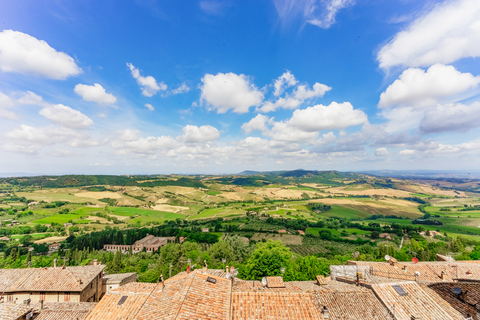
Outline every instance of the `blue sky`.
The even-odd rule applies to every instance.
[[[0,2],[0,173],[16,172],[53,174],[78,173],[132,174],[139,173],[233,173],[245,170],[315,169],[322,170],[415,169],[477,169],[480,150],[480,3],[475,0],[429,1],[393,0],[300,0],[226,1],[212,0],[190,1],[111,1]]]

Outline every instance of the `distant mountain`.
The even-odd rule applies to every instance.
[[[411,178],[440,179],[480,179],[480,172],[476,171],[445,170],[372,170],[368,171],[358,172],[371,175],[386,177],[407,178]]]

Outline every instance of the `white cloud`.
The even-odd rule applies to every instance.
[[[265,113],[274,111],[280,108],[285,109],[295,109],[302,105],[306,100],[316,98],[323,97],[326,92],[332,89],[331,87],[316,82],[311,90],[306,84],[298,85],[292,93],[285,96],[287,97],[280,97],[275,102],[267,101],[256,111],[264,112]],[[285,88],[293,86],[298,83],[289,71],[288,74],[283,75],[275,81],[274,86],[275,89],[274,94],[276,96],[281,94]],[[282,81],[291,81],[284,85]]]
[[[366,123],[368,122],[367,115],[362,111],[358,109],[354,109],[352,105],[348,102],[341,103],[333,102],[328,106],[318,105],[301,110],[295,110],[292,117],[288,122],[290,126],[306,132],[312,132],[326,130],[342,129],[348,127]]]
[[[18,118],[17,114],[9,109],[12,109],[15,105],[15,104],[14,100],[0,91],[0,118],[11,119],[9,120],[14,120]]]
[[[249,134],[252,132],[257,130],[263,132],[268,130],[267,126],[265,125],[269,124],[273,125],[273,118],[270,118],[264,115],[258,114],[257,116],[253,118],[248,122],[243,124],[241,127],[244,130],[245,134]]]
[[[74,89],[75,93],[81,96],[85,101],[94,102],[101,104],[111,104],[116,103],[117,99],[114,95],[107,93],[103,87],[100,84],[96,83],[92,86],[81,84],[77,84]]]
[[[179,146],[179,143],[173,138],[169,136],[164,136],[156,137],[150,136],[146,138],[139,138],[139,130],[125,130],[118,132],[118,139],[113,141],[111,146],[120,154],[127,155],[125,154],[153,155],[159,153],[169,156],[168,152]]]
[[[355,0],[330,0],[326,2],[325,10],[322,17],[315,17],[309,20],[308,19],[308,23],[315,25],[319,27],[327,29],[331,27],[331,25],[336,22],[335,18],[339,10],[346,8],[355,4]]]
[[[145,106],[148,110],[153,111],[155,110],[153,106],[151,104],[147,103],[146,102]]]
[[[184,81],[179,87],[171,91],[171,93],[175,95],[177,94],[186,93],[190,91],[190,87],[188,87]]]
[[[403,31],[398,33],[389,43],[382,47],[377,56],[381,68],[388,69],[394,66],[413,67],[426,67],[438,63],[448,64],[466,57],[480,57],[480,2],[476,0],[457,0],[455,1],[445,1],[437,5],[431,11],[424,14],[415,20]]]
[[[201,10],[208,14],[213,15],[219,15],[223,13],[226,7],[231,6],[230,1],[222,0],[201,0],[199,4]]]
[[[21,126],[13,129],[4,134],[7,139],[14,141],[9,144],[12,146],[23,146],[26,148],[34,147],[36,148],[41,145],[65,144],[72,147],[98,146],[104,142],[91,138],[88,134],[63,127],[47,126],[49,127],[39,127],[37,128],[22,124]]]
[[[330,28],[335,23],[337,14],[339,10],[346,8],[355,4],[355,0],[273,0],[280,19],[287,21],[300,14],[305,22],[325,29]]]
[[[275,122],[270,132],[265,133],[265,135],[271,136],[273,140],[293,142],[306,142],[315,140],[318,136],[318,131],[313,132],[311,131],[306,131],[301,128],[293,127],[288,124],[290,123],[280,122]]]
[[[475,102],[470,105],[456,104],[440,105],[427,111],[420,124],[420,129],[422,133],[437,133],[451,131],[465,132],[473,128],[480,127],[480,102]]]
[[[415,154],[415,150],[407,149],[403,150],[398,153],[401,155],[411,155]]]
[[[4,72],[15,72],[30,75],[40,76],[51,79],[61,80],[77,75],[83,71],[78,67],[73,58],[63,52],[59,52],[49,46],[47,42],[21,32],[10,30],[5,30],[0,33],[0,69]]]
[[[202,92],[200,100],[207,103],[209,109],[218,111],[216,113],[225,113],[230,110],[236,113],[244,113],[248,112],[250,107],[260,105],[263,99],[263,93],[258,90],[250,80],[248,77],[242,74],[238,75],[233,73],[218,73],[217,75],[207,74],[201,79],[203,84],[199,86]]]
[[[307,85],[299,85],[295,91],[294,93],[294,97],[299,100],[303,101],[308,99],[322,97],[328,91],[332,89],[332,88],[326,85],[316,82],[313,87],[313,90],[310,90]]]
[[[283,93],[284,89],[295,85],[298,83],[294,76],[291,72],[287,70],[284,74],[283,74],[275,81],[274,86],[274,95],[278,97],[279,96]]]
[[[377,148],[375,152],[375,156],[380,157],[384,157],[390,155],[390,154],[386,148]]]
[[[135,68],[132,63],[126,63],[129,68],[133,77],[141,87],[143,96],[151,97],[154,95],[159,91],[163,91],[167,90],[167,85],[162,82],[158,83],[157,82],[155,78],[151,76],[144,77],[140,75],[140,73],[139,69]]]
[[[385,90],[380,96],[379,107],[384,108],[394,106],[428,107],[443,102],[457,99],[470,90],[477,87],[480,82],[480,76],[476,77],[469,73],[462,73],[458,71],[452,66],[448,66],[437,64],[432,66],[426,71],[416,68],[411,68],[403,72],[398,79]]]
[[[188,125],[183,128],[184,135],[179,138],[186,143],[195,143],[206,142],[215,140],[219,139],[220,135],[219,131],[215,128],[209,125],[199,126]]]
[[[54,122],[59,124],[66,128],[81,129],[85,128],[93,124],[93,121],[88,117],[83,114],[79,111],[63,105],[61,103],[56,105],[51,105],[40,110],[38,113]]]
[[[19,145],[12,143],[7,143],[3,145],[2,144],[2,149],[8,152],[18,153],[29,154],[37,154],[40,149],[38,146],[32,145],[27,146],[23,145]]]

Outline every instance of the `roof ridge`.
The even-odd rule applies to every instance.
[[[179,307],[176,312],[174,320],[175,318],[176,320],[181,310],[187,296],[188,296],[188,292],[189,292],[192,286],[192,284],[195,278],[198,273],[197,271],[195,274],[194,273],[190,282],[190,285],[186,288],[188,288],[185,294],[183,297],[182,301]]]

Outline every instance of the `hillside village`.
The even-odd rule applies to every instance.
[[[436,262],[398,262],[394,257],[384,262],[349,261],[347,265],[331,265],[329,277],[317,276],[315,281],[284,281],[282,276],[264,277],[262,281],[242,280],[237,278],[235,268],[211,269],[205,264],[202,269],[188,270],[166,280],[161,276],[157,283],[140,283],[136,281],[136,274],[104,274],[105,265],[95,260],[90,265],[74,267],[57,266],[46,268],[11,269],[0,271],[0,282],[3,286],[0,302],[0,319],[22,320],[27,319],[93,320],[98,319],[217,319],[234,320],[259,319],[298,319],[333,320],[352,319],[397,320],[480,319],[480,261],[455,261],[439,254]]]

